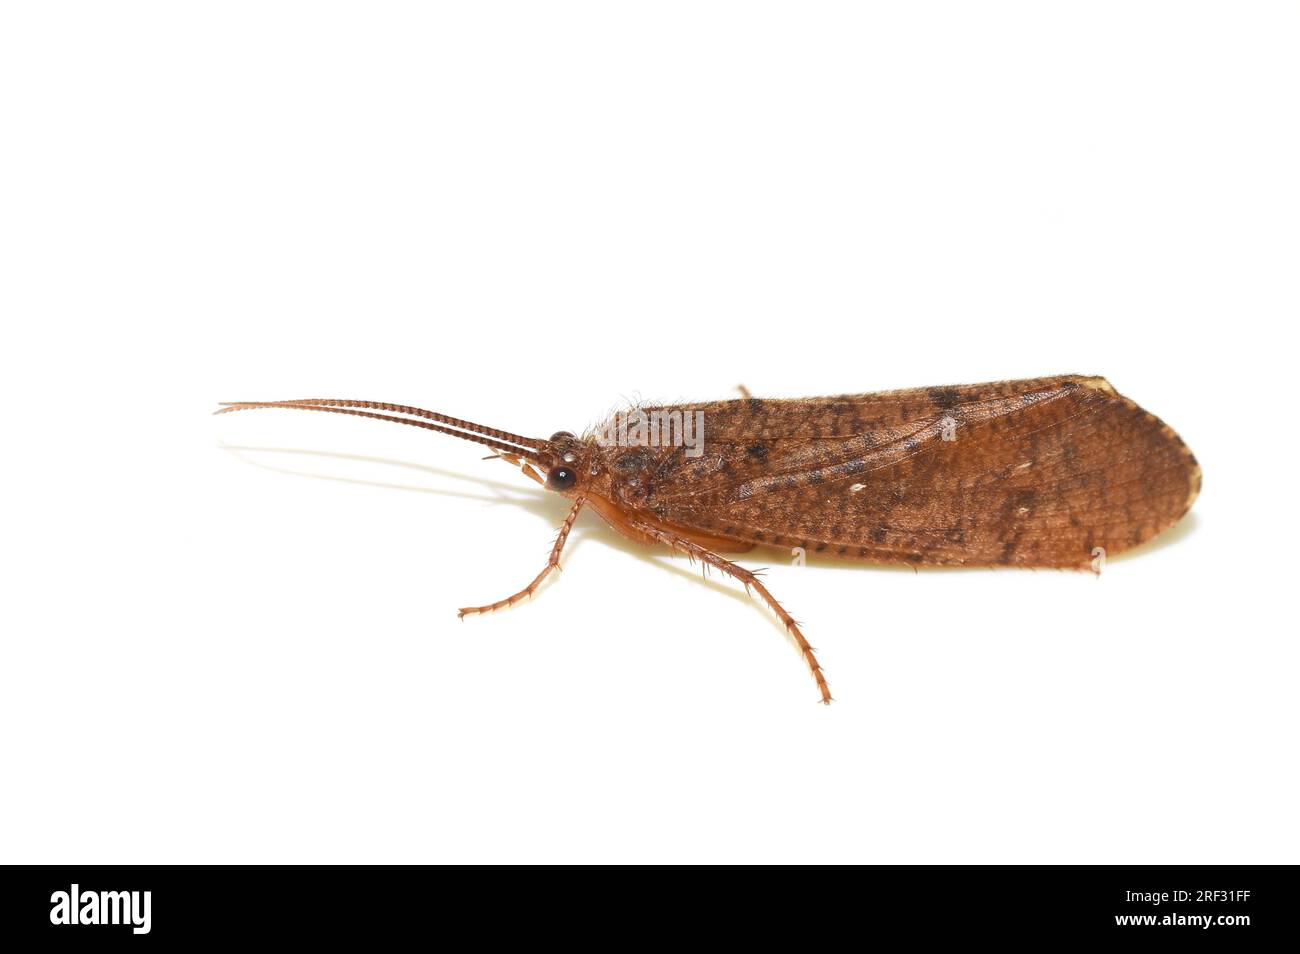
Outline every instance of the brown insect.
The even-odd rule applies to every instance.
[[[578,513],[588,504],[615,529],[638,543],[667,545],[743,583],[776,613],[809,665],[824,703],[832,700],[822,669],[800,628],[755,573],[724,558],[763,545],[834,558],[928,566],[999,566],[1089,568],[1097,557],[1131,549],[1170,527],[1186,513],[1199,492],[1202,474],[1192,454],[1171,427],[1123,396],[1101,377],[1070,376],[805,399],[745,399],[635,409],[639,421],[678,422],[678,438],[692,419],[703,422],[703,440],[693,446],[638,427],[614,431],[607,425],[580,438],[564,430],[544,439],[526,437],[427,410],[378,402],[322,399],[227,403],[219,413],[256,408],[292,408],[368,417],[420,427],[483,444],[532,479],[574,501],[545,567],[525,589],[495,603],[460,609],[461,617],[508,607],[531,596],[556,566]]]

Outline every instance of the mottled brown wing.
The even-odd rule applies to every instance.
[[[690,459],[682,448],[642,450],[637,484],[622,503],[686,530],[844,558],[935,565],[1089,567],[1099,546],[1110,555],[1142,543],[1180,519],[1199,491],[1201,472],[1189,450],[1166,424],[1117,393],[1101,377],[1064,377],[795,401],[736,401],[688,406],[705,412],[704,454]]]
[[[747,444],[756,440],[771,439],[853,437],[914,422],[957,405],[1016,398],[1023,395],[1051,391],[1071,382],[1090,383],[1110,388],[1103,378],[1069,375],[967,385],[907,389],[806,399],[766,399],[754,398],[672,405],[660,408],[644,408],[648,412],[656,410],[704,411],[709,442]]]

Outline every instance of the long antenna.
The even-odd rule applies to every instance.
[[[536,462],[538,458],[537,450],[544,442],[535,438],[530,438],[419,408],[371,401],[320,399],[303,399],[288,401],[266,402],[224,402],[216,414],[245,410],[271,408],[287,408],[335,413],[382,420],[419,427],[482,444]],[[378,413],[378,411],[389,411],[394,413]],[[396,414],[412,415],[403,417]]]

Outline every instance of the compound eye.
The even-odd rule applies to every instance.
[[[558,431],[552,435],[549,439],[550,442],[556,442],[565,439],[570,439],[574,437],[573,433],[566,431]]]
[[[547,475],[547,486],[555,490],[566,490],[572,488],[577,480],[576,472],[572,468],[565,466],[558,466],[550,469]]]

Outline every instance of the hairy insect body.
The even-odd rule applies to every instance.
[[[532,479],[574,501],[545,568],[525,589],[496,603],[461,609],[462,616],[504,608],[531,596],[556,566],[575,519],[588,504],[620,533],[642,544],[667,546],[740,581],[776,614],[806,659],[825,703],[832,698],[815,656],[799,627],[755,574],[723,557],[763,546],[832,558],[929,566],[1001,566],[1095,568],[1097,559],[1142,544],[1176,523],[1200,492],[1201,468],[1173,429],[1095,376],[1069,376],[804,399],[763,400],[758,398],[634,409],[637,421],[668,422],[668,431],[631,428],[611,420],[581,437],[561,430],[547,439],[529,438],[418,408],[375,402],[318,399],[230,404],[224,410],[282,407],[355,415],[421,427],[489,446]]]

